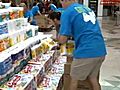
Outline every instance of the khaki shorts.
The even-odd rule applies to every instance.
[[[86,58],[78,59],[74,59],[71,66],[71,73],[70,74],[73,79],[78,80],[83,80],[87,79],[88,75],[90,77],[97,77],[100,70],[101,65],[105,58],[106,57],[99,57],[95,58]]]

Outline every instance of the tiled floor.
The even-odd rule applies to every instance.
[[[111,19],[108,17],[104,18],[98,18],[101,24],[102,31],[106,42],[107,50],[108,53],[106,59],[103,64],[101,68],[100,78],[100,82],[102,86],[102,90],[120,90],[120,28],[119,24],[117,27],[115,24],[116,23],[114,19]]]

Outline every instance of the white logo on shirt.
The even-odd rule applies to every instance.
[[[83,14],[84,21],[86,22],[91,21],[94,25],[96,22],[96,20],[94,12],[92,11],[93,12],[89,12],[89,14],[85,13],[81,13]]]

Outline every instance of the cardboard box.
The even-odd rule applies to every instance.
[[[65,88],[62,90],[71,90],[69,89],[70,85],[71,79],[70,75],[64,75],[64,83],[63,81],[64,85],[63,87]]]
[[[64,74],[67,75],[65,74],[69,75],[71,70],[71,63],[68,63],[64,64]]]

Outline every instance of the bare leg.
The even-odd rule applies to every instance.
[[[88,79],[93,89],[94,90],[101,90],[101,87],[99,83],[98,77],[88,77]]]
[[[71,79],[70,88],[69,90],[77,90],[78,80]]]

